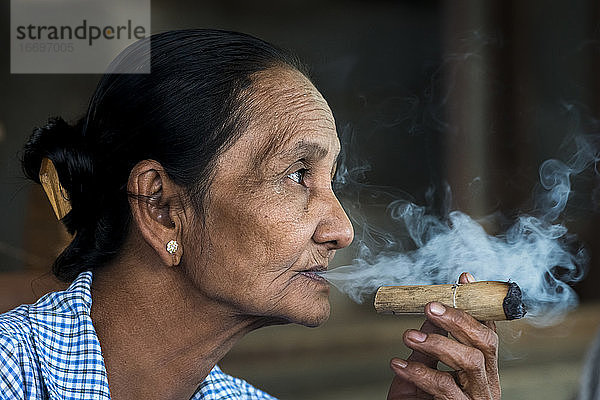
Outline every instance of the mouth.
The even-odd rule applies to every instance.
[[[316,265],[306,270],[300,271],[299,274],[304,276],[310,279],[320,282],[327,283],[326,279],[319,274],[327,271],[327,267],[322,265]]]

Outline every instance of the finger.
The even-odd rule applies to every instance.
[[[470,394],[485,394],[490,395],[490,386],[488,381],[485,358],[482,352],[475,348],[468,346],[446,337],[435,334],[426,335],[420,331],[410,330],[404,334],[404,342],[408,347],[438,359],[459,372],[460,383],[465,391]]]
[[[431,396],[417,387],[411,382],[397,375],[395,375],[391,386],[389,390],[387,400],[414,399],[421,399],[432,400]]]
[[[485,362],[483,353],[477,349],[463,344],[443,336],[432,334],[426,335],[420,331],[412,330],[408,330],[404,335],[404,342],[409,348],[438,359],[455,370],[463,370],[474,376],[481,375],[485,376]]]
[[[431,333],[435,333],[440,335],[445,336],[447,335],[447,331],[431,322],[430,320],[426,319],[423,323],[420,329],[420,331],[421,331],[427,334]]]
[[[498,389],[496,398],[500,398],[500,392],[499,373],[497,369],[497,363],[488,361],[486,368],[488,375],[488,381],[491,387]],[[471,274],[467,272],[463,272],[459,278],[459,283],[463,284],[475,282],[475,278]],[[497,331],[496,325],[494,321],[483,321],[482,323],[494,332],[496,333]]]
[[[448,399],[459,400],[467,400],[467,397],[458,386],[451,375],[449,373],[429,368],[422,363],[395,358],[392,361],[392,369],[397,376],[411,382],[417,387],[423,391],[430,394],[436,399],[444,400]]]
[[[491,387],[494,388],[493,393],[495,394],[494,398],[501,399],[501,390],[499,374],[497,362],[490,360],[486,360],[486,369],[488,377],[488,381]],[[494,321],[485,321],[484,324],[495,333],[497,332],[497,328]]]
[[[412,361],[420,362],[427,366],[431,368],[437,367],[438,359],[425,354],[418,351],[413,351],[408,359]],[[424,334],[430,334],[434,333],[439,335],[446,336],[447,332],[441,328],[435,325],[429,320],[425,320],[420,329]]]
[[[480,350],[484,354],[486,358],[495,361],[497,359],[498,345],[498,336],[494,330],[478,321],[464,311],[450,307],[446,307],[440,303],[433,302],[426,305],[425,312],[428,319],[434,323],[447,331],[460,342],[466,345],[474,347]]]
[[[393,394],[390,390],[390,395],[393,395],[392,398],[406,398],[409,396],[413,396],[410,398],[423,399],[431,399],[431,396],[411,383],[407,385],[403,381],[401,385],[397,375],[394,380],[395,384],[392,385],[394,388]],[[437,368],[439,360],[426,354],[413,350],[408,358],[411,361],[419,362],[428,367],[433,369]],[[430,320],[425,320],[420,329],[420,331],[426,334],[432,334],[434,333],[439,335],[446,336],[447,332],[441,328],[435,325]]]
[[[495,322],[493,321],[483,321],[482,323],[489,328],[495,332],[497,332],[497,328]]]
[[[494,330],[488,326],[481,323],[466,313],[464,311],[444,306],[440,303],[428,303],[425,309],[426,315],[432,322],[448,331],[455,338],[460,342],[468,346],[474,347],[482,352],[484,356],[487,375],[489,383],[495,387],[499,384],[497,361],[498,355],[498,336]]]

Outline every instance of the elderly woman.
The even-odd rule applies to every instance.
[[[54,275],[73,284],[66,291],[50,293],[32,305],[25,305],[0,316],[0,399],[273,399],[270,395],[222,372],[216,364],[244,334],[266,325],[294,323],[313,327],[325,322],[329,314],[328,283],[315,272],[326,269],[336,250],[348,246],[354,237],[352,227],[331,186],[340,147],[330,107],[293,57],[265,42],[244,34],[210,30],[184,30],[153,35],[150,74],[106,74],[100,81],[85,117],[72,127],[58,117],[34,132],[24,149],[23,166],[27,176],[38,183],[42,160],[48,159],[54,167],[71,208],[62,221],[74,238],[53,264]],[[391,366],[395,374],[388,399],[498,399],[497,338],[492,324],[482,324],[461,311],[433,303],[426,308],[428,320],[420,330],[408,330],[403,341],[416,352],[408,360],[392,359]],[[118,62],[135,64],[141,62],[144,51],[134,46],[120,56]],[[438,359],[456,370],[453,374],[436,370]],[[456,340],[444,336],[447,330]]]

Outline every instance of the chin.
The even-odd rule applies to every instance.
[[[278,300],[270,307],[270,312],[262,315],[270,320],[270,324],[288,324],[292,323],[309,327],[316,327],[321,325],[326,322],[330,314],[329,291],[329,286],[318,282],[318,286],[315,291],[314,283],[306,280],[311,286],[305,284],[296,286],[291,290],[284,293],[280,291],[277,295]],[[306,281],[298,281],[303,283]]]
[[[310,309],[306,309],[307,313],[301,316],[298,316],[298,320],[293,322],[301,325],[309,327],[317,327],[321,325],[327,321],[329,317],[330,313],[330,305],[328,299],[322,304],[314,304]]]
[[[330,313],[329,301],[326,304],[320,308],[316,305],[310,310],[302,309],[300,305],[296,307],[293,313],[282,313],[278,315],[269,315],[271,316],[264,315],[261,319],[262,321],[261,326],[285,325],[288,324],[296,324],[312,328],[320,326],[328,320]],[[300,314],[298,313],[304,310],[304,313]]]
[[[296,324],[308,327],[318,327],[328,320],[330,313],[330,305],[327,298],[316,301],[290,304],[284,309],[281,309],[276,313],[269,315],[264,315],[265,322],[264,326],[273,325]]]
[[[326,314],[328,315],[322,317],[310,320],[304,322],[300,324],[302,325],[310,328],[314,328],[319,326],[323,324],[328,320],[330,314]]]

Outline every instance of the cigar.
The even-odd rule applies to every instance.
[[[423,314],[425,305],[430,302],[434,301],[442,303],[447,306],[463,310],[478,320],[483,321],[491,321],[510,320],[522,318],[526,312],[522,299],[522,291],[515,282],[479,281],[475,283],[410,286],[383,286],[378,289],[374,302],[375,309],[378,313],[399,315],[404,314]]]

